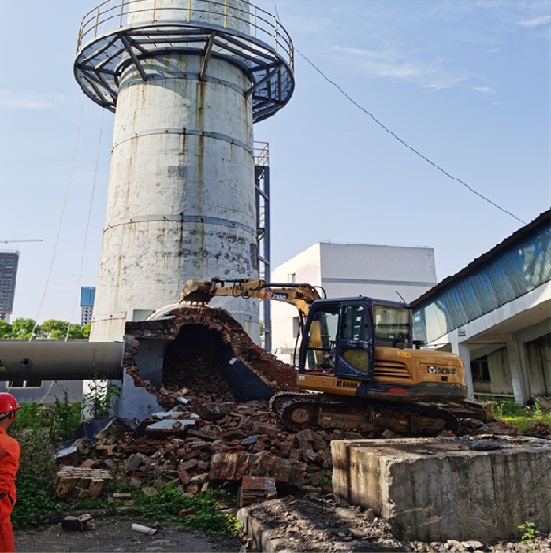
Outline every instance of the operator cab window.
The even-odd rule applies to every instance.
[[[374,306],[374,332],[376,345],[391,347],[403,347],[411,343],[410,328],[410,313],[408,309],[403,309],[384,306]]]
[[[346,305],[343,310],[341,333],[340,355],[342,355],[342,359],[353,369],[362,373],[368,374],[370,369],[370,350],[368,346],[370,339],[369,325],[367,319],[367,313],[366,308],[362,305]]]
[[[369,340],[369,330],[365,318],[365,309],[363,305],[349,305],[344,308],[343,313],[343,321],[341,334],[341,338],[345,340],[358,341],[365,341]]]
[[[327,372],[333,371],[334,365],[334,360],[335,346],[337,339],[338,322],[339,318],[339,305],[327,305],[317,311],[311,321],[307,338],[308,345],[306,363],[305,367],[306,371]]]

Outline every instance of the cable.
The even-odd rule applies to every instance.
[[[66,186],[64,198],[59,220],[57,232],[45,286],[35,319],[35,323],[31,332],[31,335],[28,341],[32,341],[35,330],[39,326],[38,321],[39,317],[49,285],[60,237],[62,225],[67,204],[68,197],[72,182],[81,129],[83,116],[83,108],[84,102],[82,100],[79,120],[76,137],[75,145],[68,178]]]
[[[477,191],[461,179],[450,174],[437,164],[408,144],[395,133],[387,127],[370,112],[353,99],[349,94],[344,91],[342,87],[325,75],[325,73],[295,47],[294,50],[314,69],[321,75],[323,79],[333,86],[351,103],[371,118],[374,122],[404,146],[425,161],[431,165],[447,177],[459,183],[469,190],[469,191],[498,209],[504,213],[512,217],[524,225],[528,224],[527,223],[509,211],[505,209],[482,194]],[[279,15],[277,11],[277,7],[275,7],[276,16],[279,21]]]
[[[82,279],[86,248],[88,239],[93,203],[95,195],[97,181],[98,169],[101,151],[101,145],[104,127],[104,116],[105,110],[102,110],[101,120],[98,141],[98,146],[95,163],[94,174],[91,191],[88,208],[88,211],[81,254],[80,269],[77,282],[75,298],[71,312],[71,317],[74,317],[76,306],[78,299],[80,288],[81,279]],[[69,320],[67,327],[67,331],[65,337],[66,342],[68,339],[71,323]]]

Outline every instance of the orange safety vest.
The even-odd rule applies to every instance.
[[[0,427],[0,519],[10,515],[16,502],[16,483],[15,485],[16,474],[19,466],[20,452],[20,446],[16,439],[9,436],[4,428]]]

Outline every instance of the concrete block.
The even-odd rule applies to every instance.
[[[473,539],[488,542],[520,538],[519,525],[532,520],[540,532],[551,531],[551,441],[524,437],[518,438],[492,436],[483,438],[445,438],[332,441],[333,471],[333,490],[335,495],[351,504],[371,509],[390,523],[394,536],[402,540],[418,540],[426,542]]]

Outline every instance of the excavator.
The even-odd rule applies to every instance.
[[[295,306],[300,314],[301,330],[297,341],[298,357],[297,386],[303,393],[285,392],[272,396],[272,406],[279,414],[284,425],[293,432],[316,425],[326,428],[343,428],[374,432],[388,430],[401,435],[434,436],[446,431],[458,432],[460,419],[468,417],[484,421],[492,420],[491,409],[479,403],[467,401],[463,361],[460,356],[447,352],[421,349],[422,343],[412,339],[411,310],[408,304],[364,297],[326,299],[324,291],[305,283],[268,283],[263,280],[241,279],[231,280],[214,279],[206,281],[189,280],[184,287],[178,301],[205,304],[215,297],[228,296],[282,301]]]

